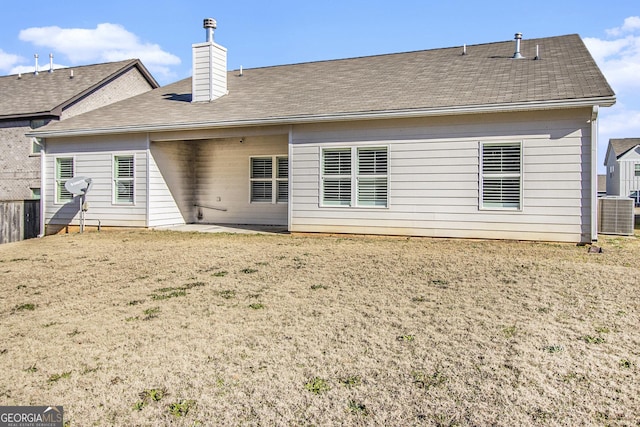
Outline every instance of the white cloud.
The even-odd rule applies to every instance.
[[[128,31],[122,25],[107,23],[101,23],[94,29],[70,28],[62,28],[55,26],[30,28],[20,31],[19,38],[24,41],[30,42],[37,46],[46,47],[67,57],[72,64],[96,62],[108,62],[134,58],[139,58],[152,73],[166,78],[172,75],[170,66],[181,64],[179,57],[165,51],[157,44],[143,42],[134,34]]]
[[[640,137],[640,99],[636,95],[640,87],[640,17],[632,16],[625,19],[620,27],[605,30],[606,36],[602,38],[593,37],[584,39],[586,45],[616,94],[617,102],[613,107],[601,109],[599,117],[599,170],[603,172],[603,162],[609,139],[613,138]]]
[[[623,104],[619,103],[612,107],[601,109],[599,116],[599,129],[598,135],[599,139],[598,148],[598,163],[599,173],[606,173],[604,166],[604,160],[609,140],[613,138],[619,138],[640,137],[640,109],[633,109]],[[640,108],[640,106],[635,107]]]
[[[585,38],[585,42],[592,55],[602,70],[609,82],[616,92],[629,89],[640,88],[640,52],[640,35],[629,35],[622,38],[611,40],[606,40],[595,38]]]
[[[611,135],[610,138],[620,138],[615,135],[631,135],[640,136],[640,110],[629,109],[623,105],[618,105],[601,111],[600,117],[601,121],[599,125],[599,133],[603,135]]]
[[[619,36],[625,33],[632,32],[640,29],[640,17],[636,16],[630,16],[632,17],[627,17],[624,21],[623,25],[621,27],[617,27],[610,29],[605,30],[607,35],[615,37]]]
[[[0,49],[0,71],[5,71],[9,70],[18,63],[22,61],[22,58],[18,55],[7,53]]]

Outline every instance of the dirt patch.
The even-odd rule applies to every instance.
[[[4,405],[63,405],[70,425],[579,425],[591,424],[634,425],[640,422],[640,317],[640,239],[602,237],[603,253],[588,253],[587,247],[562,244],[459,240],[209,234],[129,231],[59,235],[0,246],[0,403]]]

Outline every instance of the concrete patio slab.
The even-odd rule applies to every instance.
[[[233,224],[185,224],[183,225],[165,227],[158,227],[159,230],[166,230],[188,232],[219,233],[253,234],[288,234],[287,226],[261,225]]]

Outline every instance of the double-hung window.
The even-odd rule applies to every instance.
[[[322,150],[322,206],[388,207],[388,149],[384,147],[371,147],[357,148],[348,148],[326,149]]]
[[[73,200],[73,195],[65,187],[65,183],[70,179],[74,177],[74,159],[71,157],[57,157],[55,160],[55,183],[56,187],[55,198],[55,203],[66,203]]]
[[[323,187],[322,204],[326,206],[351,206],[351,200],[352,172],[351,158],[352,150],[349,148],[345,149],[328,149],[323,151],[322,180]]]
[[[640,177],[640,163],[636,163],[634,166],[634,173],[635,177]]]
[[[134,159],[133,155],[115,155],[113,158],[113,190],[114,204],[134,204]]]
[[[264,157],[252,157],[250,160],[250,201],[253,203],[286,203],[288,200],[288,158],[285,156],[266,156]]]
[[[481,184],[480,207],[484,209],[496,209],[519,210],[522,206],[522,144],[518,143],[481,143],[481,171],[480,178]]]

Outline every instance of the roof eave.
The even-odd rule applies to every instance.
[[[4,121],[5,120],[12,120],[29,119],[47,117],[55,118],[59,118],[60,115],[53,111],[45,111],[43,112],[23,113],[0,116],[0,120]]]
[[[615,103],[615,95],[605,97],[585,98],[568,100],[546,101],[535,101],[518,103],[491,104],[437,108],[374,111],[312,115],[277,117],[223,121],[195,122],[153,125],[138,125],[104,128],[94,128],[90,129],[35,131],[28,133],[27,136],[50,137],[83,136],[112,134],[194,130],[206,128],[220,128],[254,126],[304,124],[310,123],[401,118],[430,117],[435,116],[531,111],[540,110],[590,107],[596,105],[608,107]]]

